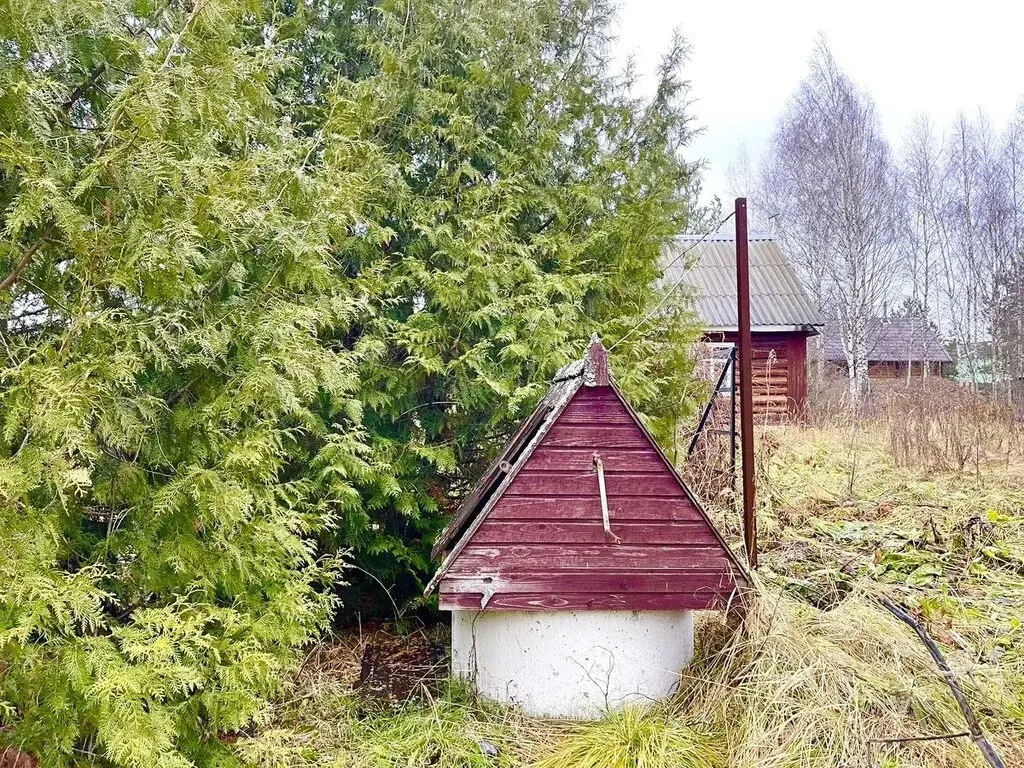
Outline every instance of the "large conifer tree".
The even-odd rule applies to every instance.
[[[696,209],[696,169],[679,155],[692,134],[681,70],[687,49],[680,38],[664,58],[652,100],[638,99],[631,75],[615,76],[608,59],[612,6],[602,0],[491,2],[351,2],[313,2],[293,47],[295,64],[278,87],[305,94],[297,118],[311,133],[331,108],[319,98],[322,86],[344,76],[350,86],[372,84],[376,113],[365,137],[381,148],[393,169],[388,183],[377,189],[367,210],[366,242],[343,253],[349,273],[366,276],[373,314],[358,329],[358,348],[365,352],[361,392],[376,472],[361,486],[362,507],[342,519],[337,542],[354,548],[357,564],[388,584],[396,598],[419,594],[430,568],[427,552],[447,510],[467,491],[504,436],[528,413],[558,367],[581,354],[594,331],[612,346],[657,303],[658,256],[665,239],[685,230],[705,228],[707,212]],[[667,444],[693,398],[688,348],[694,325],[678,300],[615,349],[613,362],[622,384]],[[391,608],[376,582],[353,574],[352,582],[366,584],[379,606]]]
[[[335,2],[261,3],[254,0],[0,0],[0,537],[0,734],[49,765],[180,766],[210,764],[227,753],[217,735],[247,726],[293,662],[295,648],[315,637],[329,617],[336,556],[347,554],[397,594],[415,594],[428,567],[425,554],[445,512],[557,367],[580,352],[593,330],[613,344],[656,303],[657,251],[693,215],[694,171],[677,156],[689,134],[678,48],[668,57],[657,96],[648,103],[631,97],[628,82],[610,77],[604,54],[608,10],[599,2]],[[686,313],[673,302],[614,351],[623,382],[666,437],[686,402]]]

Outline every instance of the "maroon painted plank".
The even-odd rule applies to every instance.
[[[533,471],[525,468],[516,477],[506,491],[506,495],[586,496],[590,494],[599,498],[598,480],[595,471],[571,472],[561,472],[549,470]],[[605,485],[608,498],[632,496],[684,496],[685,492],[674,476],[665,470],[660,473],[627,473],[605,472]]]
[[[634,423],[633,419],[618,399],[608,400],[583,400],[574,397],[563,411],[558,420],[562,424],[589,424],[630,425]]]
[[[549,469],[553,470],[594,471],[594,454],[599,454],[606,473],[620,471],[651,472],[664,472],[668,471],[658,453],[652,448],[635,448],[631,449],[609,448],[592,449],[584,448],[563,448],[542,446],[535,450],[525,466],[525,470]]]
[[[595,493],[577,497],[566,496],[553,498],[546,496],[503,496],[488,515],[488,520],[600,520],[602,516],[599,496]],[[677,497],[637,497],[626,499],[610,499],[610,515],[613,520],[680,521],[705,521],[687,496]]]
[[[753,346],[771,346],[778,343],[784,343],[788,337],[794,331],[778,331],[770,332],[754,331],[752,335]],[[706,334],[706,338],[710,341],[727,341],[735,344],[738,340],[738,335],[736,331],[726,331]]]
[[[788,392],[788,404],[792,411],[792,415],[801,420],[806,416],[807,378],[806,336],[794,334],[789,337]]]
[[[487,603],[486,610],[548,611],[553,610],[699,610],[722,609],[728,605],[729,595],[710,592],[696,593],[569,594],[565,595],[534,594],[494,595]],[[440,610],[480,610],[481,598],[479,594],[441,595],[439,603]]]
[[[638,573],[630,571],[610,571],[576,570],[545,574],[519,574],[490,576],[485,574],[463,575],[446,575],[439,587],[442,594],[480,594],[486,585],[500,594],[531,593],[615,593],[694,592],[705,589],[729,592],[736,586],[731,574],[718,571],[675,571],[652,573]]]
[[[541,447],[574,447],[595,449],[630,448],[640,448],[649,447],[650,443],[647,438],[635,424],[618,426],[580,426],[564,424],[556,422],[542,441]]]
[[[609,541],[599,512],[591,521],[514,521],[487,519],[473,536],[473,544],[510,543],[542,543],[564,542],[576,544],[601,544]],[[613,511],[610,516],[612,530],[622,544],[676,544],[692,546],[717,546],[717,539],[706,523],[702,521],[675,523],[667,521],[649,522],[634,522],[618,520]]]
[[[588,568],[625,568],[645,572],[667,569],[721,570],[728,571],[731,564],[725,552],[719,547],[652,545],[622,545],[608,544],[596,545],[555,543],[551,544],[506,544],[480,545],[470,542],[453,564],[450,572],[459,574],[476,573],[486,569],[506,571],[543,573],[563,569]]]

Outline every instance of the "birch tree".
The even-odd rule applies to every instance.
[[[809,74],[796,91],[773,136],[764,170],[765,192],[769,209],[778,216],[781,238],[805,275],[819,306],[838,326],[849,374],[849,392],[853,405],[858,404],[867,386],[867,363],[870,350],[869,322],[894,291],[893,277],[899,258],[898,177],[888,143],[884,137],[873,101],[842,72],[823,39],[811,59]]]
[[[903,261],[908,279],[911,303],[925,316],[933,316],[937,311],[936,283],[939,273],[941,238],[940,226],[942,159],[942,141],[930,120],[925,116],[919,116],[913,123],[904,143],[902,169],[906,223],[903,233]]]
[[[1022,315],[1024,308],[1021,286],[1024,221],[1024,126],[1019,112],[1002,132],[982,113],[972,119],[961,113],[944,136],[938,136],[925,117],[915,122],[905,140],[901,168],[906,192],[904,254],[910,306],[918,307],[948,335],[970,371],[969,384],[976,385],[983,367],[989,366],[994,384],[1010,383],[1021,375]]]
[[[1007,324],[1005,331],[1008,368],[1012,381],[1024,380],[1024,102],[1022,102],[1010,123],[1005,134],[1003,146],[1004,170],[1010,209],[1009,234],[1010,243],[1003,298],[1005,305],[1004,317]]]
[[[965,358],[971,368],[975,368],[980,325],[981,295],[979,284],[979,244],[975,232],[980,214],[978,207],[980,195],[978,190],[979,168],[979,155],[975,126],[961,113],[953,126],[947,141],[944,179],[946,194],[941,221],[944,241],[942,252],[943,287],[946,301],[948,326],[961,356]]]

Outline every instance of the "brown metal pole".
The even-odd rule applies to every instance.
[[[750,307],[747,215],[747,203],[745,198],[737,198],[735,202],[736,253],[737,269],[737,295],[739,362],[741,451],[743,498],[743,520],[744,542],[750,567],[757,568],[757,539],[755,505],[753,412],[752,379],[752,351]]]

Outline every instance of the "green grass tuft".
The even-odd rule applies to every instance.
[[[699,732],[659,711],[635,707],[629,707],[600,721],[585,725],[563,742],[555,752],[537,762],[537,768],[715,768],[724,764],[714,736]]]
[[[395,713],[386,713],[363,720],[352,730],[353,764],[370,768],[404,768],[415,766],[438,768],[492,768],[511,765],[508,730],[498,721],[490,720],[486,714],[467,704],[447,699],[441,699],[428,706],[410,704]],[[493,757],[484,752],[484,741],[497,748],[497,755]]]

